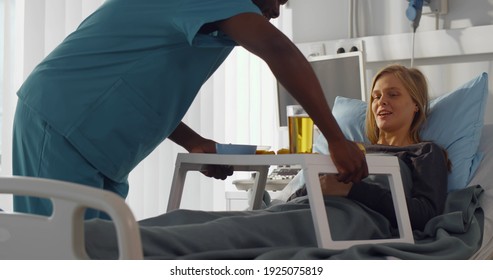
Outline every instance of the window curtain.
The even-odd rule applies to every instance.
[[[265,62],[238,46],[212,77],[206,82],[183,120],[188,125],[200,134],[218,142],[268,145],[275,149],[279,148],[282,131],[278,128],[276,82]],[[81,21],[104,2],[103,0],[38,0],[34,1],[16,0],[2,0],[4,8],[3,27],[4,32],[2,84],[2,175],[11,175],[11,136],[13,115],[17,99],[15,93],[32,69],[72,31],[76,28]],[[138,220],[157,215],[165,212],[177,154],[186,150],[166,139],[160,146],[134,169],[129,176],[130,190],[127,202]],[[235,190],[232,180],[250,176],[250,174],[235,174],[224,181],[208,178],[197,172],[190,172],[187,179],[181,207],[191,209],[216,210],[225,210],[226,205],[225,192]],[[287,16],[273,21],[279,28],[283,26],[288,27],[290,16],[285,8]],[[0,208],[9,209],[11,205],[11,199],[0,197]]]
[[[0,128],[1,126],[0,134],[0,173],[2,176],[11,175],[11,152],[12,121],[17,99],[15,93],[22,81],[22,77],[21,52],[19,48],[22,46],[22,34],[23,22],[18,20],[21,16],[22,5],[22,1],[12,0],[0,0],[0,66]],[[0,194],[0,209],[7,211],[12,210],[12,196]]]

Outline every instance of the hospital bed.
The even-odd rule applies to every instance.
[[[324,246],[305,248],[298,247],[277,249],[273,248],[249,251],[249,257],[283,259],[294,258],[361,258],[440,259],[493,259],[493,180],[490,173],[493,169],[493,124],[483,125],[484,114],[488,95],[487,74],[483,73],[450,93],[441,96],[430,103],[430,114],[421,136],[425,139],[431,140],[446,148],[452,163],[452,171],[449,175],[449,191],[444,213],[430,220],[422,232],[413,232],[415,243],[393,242],[374,244],[357,244],[346,249],[334,250]],[[0,212],[0,259],[70,259],[89,258],[85,251],[83,214],[85,208],[101,209],[113,219],[116,232],[118,255],[121,259],[143,259],[142,245],[138,224],[124,200],[112,193],[71,183],[38,178],[4,177],[0,179],[0,193],[36,196],[53,199],[54,209],[51,218],[17,213]],[[333,114],[347,138],[358,142],[362,141],[366,105],[363,100],[335,99]],[[225,259],[236,254],[232,248],[221,253],[200,254],[195,258]],[[357,212],[347,212],[352,215],[364,214],[364,208],[358,208]],[[365,230],[365,224],[355,230]],[[176,193],[171,192],[170,196],[175,197]]]
[[[142,259],[141,243],[137,224],[131,211],[122,199],[111,193],[71,183],[37,178],[13,177],[2,177],[0,181],[0,193],[6,193],[24,195],[34,195],[44,197],[51,197],[55,205],[52,217],[42,217],[16,213],[0,212],[0,259],[58,259],[87,258],[83,244],[83,209],[87,207],[100,209],[108,213],[113,219],[118,235],[120,251],[120,258]],[[480,241],[482,246],[469,258],[474,259],[493,259],[493,181],[489,173],[493,170],[493,125],[484,125],[479,150],[484,153],[482,161],[470,184],[472,186],[478,183],[485,190],[480,199],[480,203],[484,213],[484,230]],[[421,246],[417,245],[407,244],[407,246]]]

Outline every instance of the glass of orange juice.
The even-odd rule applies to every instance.
[[[290,153],[312,153],[313,146],[313,142],[314,122],[300,105],[289,105],[286,109],[288,121],[289,139],[289,147]]]

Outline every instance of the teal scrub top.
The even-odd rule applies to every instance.
[[[91,15],[34,69],[18,92],[19,99],[36,112],[56,130],[68,139],[85,158],[106,176],[117,182],[124,180],[130,171],[165,139],[169,136],[180,122],[203,84],[215,71],[235,46],[234,42],[219,32],[204,34],[197,33],[204,24],[228,18],[244,12],[261,13],[258,7],[248,0],[108,0]]]

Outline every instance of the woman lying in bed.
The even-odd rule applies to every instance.
[[[255,211],[213,212],[178,210],[139,222],[144,253],[146,258],[238,258],[242,259],[255,257],[268,252],[275,247],[316,247],[317,243],[308,200],[302,189],[297,192],[296,198],[286,203]],[[419,131],[426,118],[428,103],[427,82],[420,71],[393,64],[376,75],[373,82],[367,117],[368,136],[373,144],[366,147],[367,152],[382,152],[397,155],[402,161],[401,170],[406,193],[411,222],[413,229],[422,229],[428,220],[442,213],[446,197],[448,162],[445,152],[435,144],[421,141]],[[386,182],[377,176],[370,176],[362,182],[354,184],[341,184],[330,175],[322,175],[321,180],[333,240],[346,240],[380,238],[387,238],[395,236],[395,218],[391,195]],[[117,244],[111,222],[100,220],[91,220],[86,223],[86,245],[89,255],[94,258],[117,258]]]
[[[398,156],[401,161],[408,166],[410,170],[400,168],[403,176],[412,176],[413,184],[406,189],[407,202],[411,223],[413,229],[422,229],[429,219],[442,213],[446,198],[447,172],[450,168],[446,153],[443,149],[431,142],[423,142],[419,134],[422,125],[426,119],[428,108],[428,95],[426,79],[418,69],[409,69],[399,65],[392,65],[383,69],[374,77],[366,119],[367,136],[372,145],[366,146],[366,152],[371,153],[388,153]],[[361,182],[345,184],[337,181],[333,175],[323,175],[321,179],[322,191],[324,195],[346,197],[359,202],[384,215],[396,226],[396,220],[390,191],[381,184],[376,176],[370,176]],[[290,199],[307,195],[306,190],[303,186]]]

